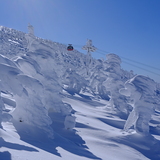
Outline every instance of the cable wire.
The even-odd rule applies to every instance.
[[[136,64],[151,68],[155,70],[156,70],[160,71],[160,68],[159,68],[146,64],[133,60],[130,59],[122,56],[118,56],[122,59],[122,62],[135,67],[140,69],[151,73],[156,75],[160,76],[160,74],[157,73],[149,70],[145,68],[138,66],[134,64],[131,64],[133,63],[137,63]],[[96,52],[104,56],[105,56],[110,53],[112,52],[102,50],[98,48],[97,48]],[[74,44],[72,45],[78,48],[81,48],[81,50],[83,45],[80,45]],[[68,44],[63,43],[63,44],[68,45]],[[128,62],[127,61],[130,61],[131,63]],[[126,61],[124,60],[128,60]]]
[[[157,68],[153,66],[151,66],[147,64],[142,63],[134,60],[132,60],[128,58],[122,57],[124,56],[119,56],[120,58],[125,59],[132,62],[142,65],[147,67],[152,68],[156,70],[160,71],[160,68]],[[108,52],[98,49],[99,50],[105,53],[110,53],[112,52]],[[103,55],[104,55],[104,54],[103,53]]]
[[[156,75],[160,76],[160,74],[154,72],[149,70],[135,65],[127,62],[123,60],[122,62],[130,65],[140,69],[151,73]]]
[[[140,62],[134,61],[136,60],[131,60],[127,58],[120,56],[122,59],[122,61],[122,62],[130,65],[140,69],[148,72],[156,75],[160,76],[160,74],[157,73],[144,68],[138,66],[134,64],[128,63],[130,62],[125,61],[126,60],[130,61],[134,63],[149,67],[157,70],[160,71],[160,69],[146,64],[144,64]],[[103,55],[105,55],[109,53],[111,52],[106,52],[105,50],[105,52],[106,54],[103,53],[104,51],[100,50],[101,52],[98,51],[97,53],[99,53]],[[123,59],[126,59],[124,60]]]

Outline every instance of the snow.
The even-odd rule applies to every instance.
[[[65,119],[64,123],[65,129],[72,130],[75,126],[76,123],[75,122],[76,117],[74,116],[69,116],[69,115],[65,117]]]
[[[156,94],[156,83],[151,79],[147,77],[140,75],[138,75],[129,80],[125,83],[125,89],[121,89],[120,92],[120,93],[130,97],[131,98],[133,102],[132,103],[133,109],[128,118],[124,127],[125,130],[128,130],[133,124],[135,127],[136,131],[141,133],[142,134],[149,134],[149,123],[151,119],[151,117],[155,110],[157,105],[160,105],[160,102],[158,101],[158,97]]]
[[[18,42],[10,40],[10,39],[7,40],[13,43],[18,44],[20,44]]]
[[[124,71],[121,67],[121,60],[118,55],[113,54],[108,54],[105,61],[92,59],[91,54],[85,55],[77,51],[68,52],[65,46],[59,43],[41,39],[34,36],[34,30],[33,26],[29,25],[29,33],[27,34],[1,26],[0,31],[0,94],[0,159],[5,160],[57,160],[61,159],[66,160],[70,159],[83,160],[95,159],[98,160],[115,160],[119,159],[128,160],[160,160],[160,85],[148,77],[141,75],[135,75],[131,72]],[[92,46],[92,42],[90,39],[86,45]]]

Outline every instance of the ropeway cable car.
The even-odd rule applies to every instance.
[[[72,51],[74,49],[72,45],[73,44],[68,44],[69,46],[67,48],[68,51]]]

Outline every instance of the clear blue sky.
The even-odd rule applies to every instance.
[[[34,27],[36,36],[47,39],[66,44],[71,43],[78,47],[77,49],[81,52],[86,53],[79,48],[86,43],[87,38],[92,40],[94,46],[107,52],[114,53],[122,57],[122,68],[126,70],[134,70],[135,73],[147,75],[159,82],[160,82],[160,10],[160,0],[0,0],[0,25],[4,26],[25,32],[27,32],[27,26],[30,22]],[[98,51],[92,54],[96,58],[106,57]],[[146,64],[141,66],[133,61],[134,61]],[[157,74],[152,74],[151,72],[155,72]],[[128,63],[132,63],[132,65],[126,64]],[[157,70],[152,67],[158,68]],[[149,64],[151,67],[147,67]],[[145,70],[139,69],[144,68]]]

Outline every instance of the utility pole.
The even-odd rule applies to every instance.
[[[34,36],[34,28],[29,22],[28,27],[28,33],[30,36]]]
[[[90,40],[88,39],[85,46],[82,47],[83,50],[87,50],[87,55],[91,55],[91,52],[94,52],[96,49],[97,48],[92,45],[92,40]]]
[[[28,34],[25,35],[25,39],[26,38],[28,43],[27,47],[28,51],[32,51],[33,47],[32,46],[33,42],[35,42],[34,29],[34,27],[32,25],[28,24]]]
[[[87,75],[89,75],[89,69],[91,62],[92,64],[92,59],[91,52],[97,51],[96,50],[96,46],[95,48],[92,44],[92,40],[90,40],[88,39],[85,46],[82,47],[83,50],[87,50],[87,56],[86,61]]]

